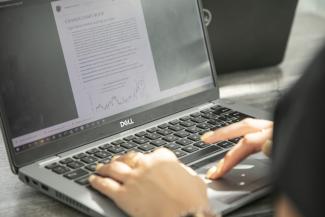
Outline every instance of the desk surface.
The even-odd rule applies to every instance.
[[[287,87],[291,85],[299,76],[306,64],[313,56],[325,38],[325,18],[314,14],[310,14],[299,12],[296,17],[285,60],[280,66],[269,68],[250,71],[245,71],[219,76],[219,82],[221,86],[221,97],[237,100],[256,107],[267,110],[272,111],[276,101]],[[82,214],[36,191],[20,182],[17,177],[12,174],[9,167],[2,139],[0,137],[0,187],[1,191],[0,198],[0,216],[12,217],[16,216],[33,217],[38,217],[49,216],[47,217],[83,216]],[[243,208],[231,215],[232,217],[257,216],[263,216],[259,212],[271,210],[271,206],[270,199],[266,198]]]

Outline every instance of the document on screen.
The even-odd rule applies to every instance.
[[[66,0],[64,1],[54,1],[51,3],[67,68],[79,116],[87,116],[97,114],[98,118],[118,113],[137,106],[143,105],[151,101],[160,92],[157,75],[155,67],[142,7],[141,0]]]

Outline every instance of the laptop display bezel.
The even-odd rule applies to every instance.
[[[104,138],[112,136],[125,131],[151,122],[187,109],[215,100],[219,98],[219,90],[217,82],[217,75],[216,73],[207,30],[204,24],[204,20],[202,10],[202,5],[201,0],[196,0],[200,15],[204,38],[211,67],[211,71],[214,85],[211,89],[188,96],[187,96],[175,101],[171,98],[154,103],[144,107],[135,114],[128,114],[128,112],[123,113],[123,117],[113,121],[101,127],[86,131],[81,134],[77,134],[73,136],[62,139],[47,145],[42,146],[17,154],[14,149],[9,132],[8,122],[2,108],[3,103],[0,97],[0,114],[3,137],[5,143],[10,164],[13,172],[17,173],[19,168],[24,166],[56,155],[68,151]],[[120,126],[120,121],[125,120],[125,118],[131,118],[134,120],[135,124],[131,126],[122,128]],[[82,142],[86,139],[91,137],[96,138],[86,142]]]

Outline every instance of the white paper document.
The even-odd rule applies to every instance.
[[[72,88],[79,116],[82,117],[90,116],[100,118],[125,111],[131,108],[143,105],[153,100],[160,92],[155,66],[149,40],[142,7],[140,0],[66,0],[64,1],[52,1],[52,7]]]

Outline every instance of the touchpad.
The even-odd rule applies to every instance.
[[[253,192],[261,189],[269,184],[269,160],[265,159],[259,159],[249,158],[243,161],[222,178],[216,181],[212,181],[205,178],[205,176],[208,170],[215,165],[215,162],[204,166],[196,170],[200,176],[204,179],[207,184],[209,188],[208,193],[210,199],[216,199],[224,203],[228,204],[232,203]]]

